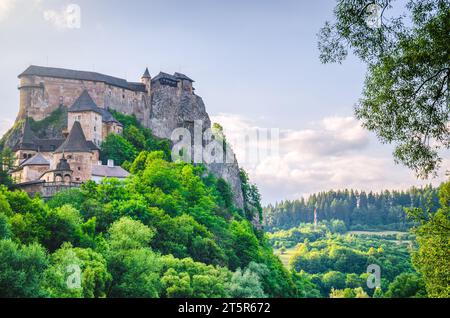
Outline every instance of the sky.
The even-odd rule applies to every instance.
[[[264,203],[297,198],[319,191],[347,188],[370,190],[403,189],[428,183],[438,184],[445,179],[443,172],[434,180],[417,180],[412,172],[400,165],[396,165],[392,157],[392,146],[380,144],[374,135],[364,130],[353,116],[354,105],[361,94],[366,68],[351,55],[343,64],[321,64],[318,58],[317,33],[326,20],[331,20],[335,0],[286,0],[278,1],[252,0],[163,0],[159,1],[79,0],[0,0],[0,135],[11,126],[18,112],[18,75],[31,64],[99,72],[137,82],[147,66],[154,77],[159,71],[184,73],[195,80],[196,93],[203,98],[211,118],[224,126],[227,137],[231,142],[249,130],[279,129],[279,152],[277,156],[268,156],[255,163],[245,163],[245,150],[237,144],[234,148],[238,159],[260,189]],[[80,8],[80,20],[67,20],[66,8],[73,3]],[[449,166],[444,160],[443,168]]]

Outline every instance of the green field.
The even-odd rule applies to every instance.
[[[285,267],[288,268],[288,264],[291,257],[294,253],[296,249],[296,247],[291,247],[293,248],[287,248],[283,254],[282,255],[280,249],[275,249],[274,252],[280,259]]]

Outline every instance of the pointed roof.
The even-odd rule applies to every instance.
[[[70,165],[67,161],[67,160],[63,154],[62,158],[59,161],[56,167],[56,170],[59,171],[71,171],[71,169]]]
[[[165,79],[176,82],[179,82],[179,80],[174,76],[164,72],[160,72],[158,75],[153,78],[153,81],[157,81],[161,79]]]
[[[84,90],[82,93],[74,103],[69,109],[68,111],[70,112],[74,112],[91,111],[101,114],[101,112],[96,104],[89,94],[87,90]]]
[[[174,75],[177,79],[191,81],[189,82],[194,82],[194,80],[193,80],[184,74],[176,72],[175,71]]]
[[[38,139],[35,134],[32,130],[29,122],[29,118],[27,117],[22,128],[22,135],[16,144],[14,148],[14,151],[21,150],[34,150],[36,151],[38,147],[36,142]]]
[[[37,154],[25,161],[20,165],[21,167],[35,165],[50,165],[50,162],[41,154],[43,153],[38,152]]]
[[[144,74],[143,73],[142,78],[151,78],[148,68],[146,68]]]
[[[71,130],[67,138],[64,142],[54,153],[73,152],[91,152],[91,148],[88,143],[86,139],[80,123],[77,121],[75,121]]]

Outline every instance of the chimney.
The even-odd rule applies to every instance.
[[[114,168],[114,161],[110,159],[108,159],[107,162],[107,166],[112,168],[113,166]]]

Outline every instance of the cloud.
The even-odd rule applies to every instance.
[[[1,0],[0,3],[0,21],[1,21],[9,16],[7,15],[12,11],[16,4],[16,0]]]
[[[276,155],[267,155],[255,163],[249,163],[245,160],[249,147],[238,142],[236,148],[233,140],[238,140],[251,131],[261,129],[255,121],[236,115],[223,113],[212,117],[212,122],[218,122],[223,126],[227,139],[232,144],[239,162],[248,171],[251,178],[259,187],[265,203],[296,198],[320,191],[349,188],[379,191],[385,189],[405,189],[415,185],[430,183],[430,180],[418,181],[410,170],[400,165],[396,165],[393,160],[390,147],[381,145],[364,129],[354,117],[327,117],[317,122],[309,123],[308,128],[296,130],[280,130],[279,139],[279,149]],[[432,181],[436,184],[446,179],[442,174],[438,179]],[[444,162],[443,166],[448,167],[449,162]]]
[[[14,122],[12,119],[6,118],[1,118],[0,121],[0,138],[11,128]]]

